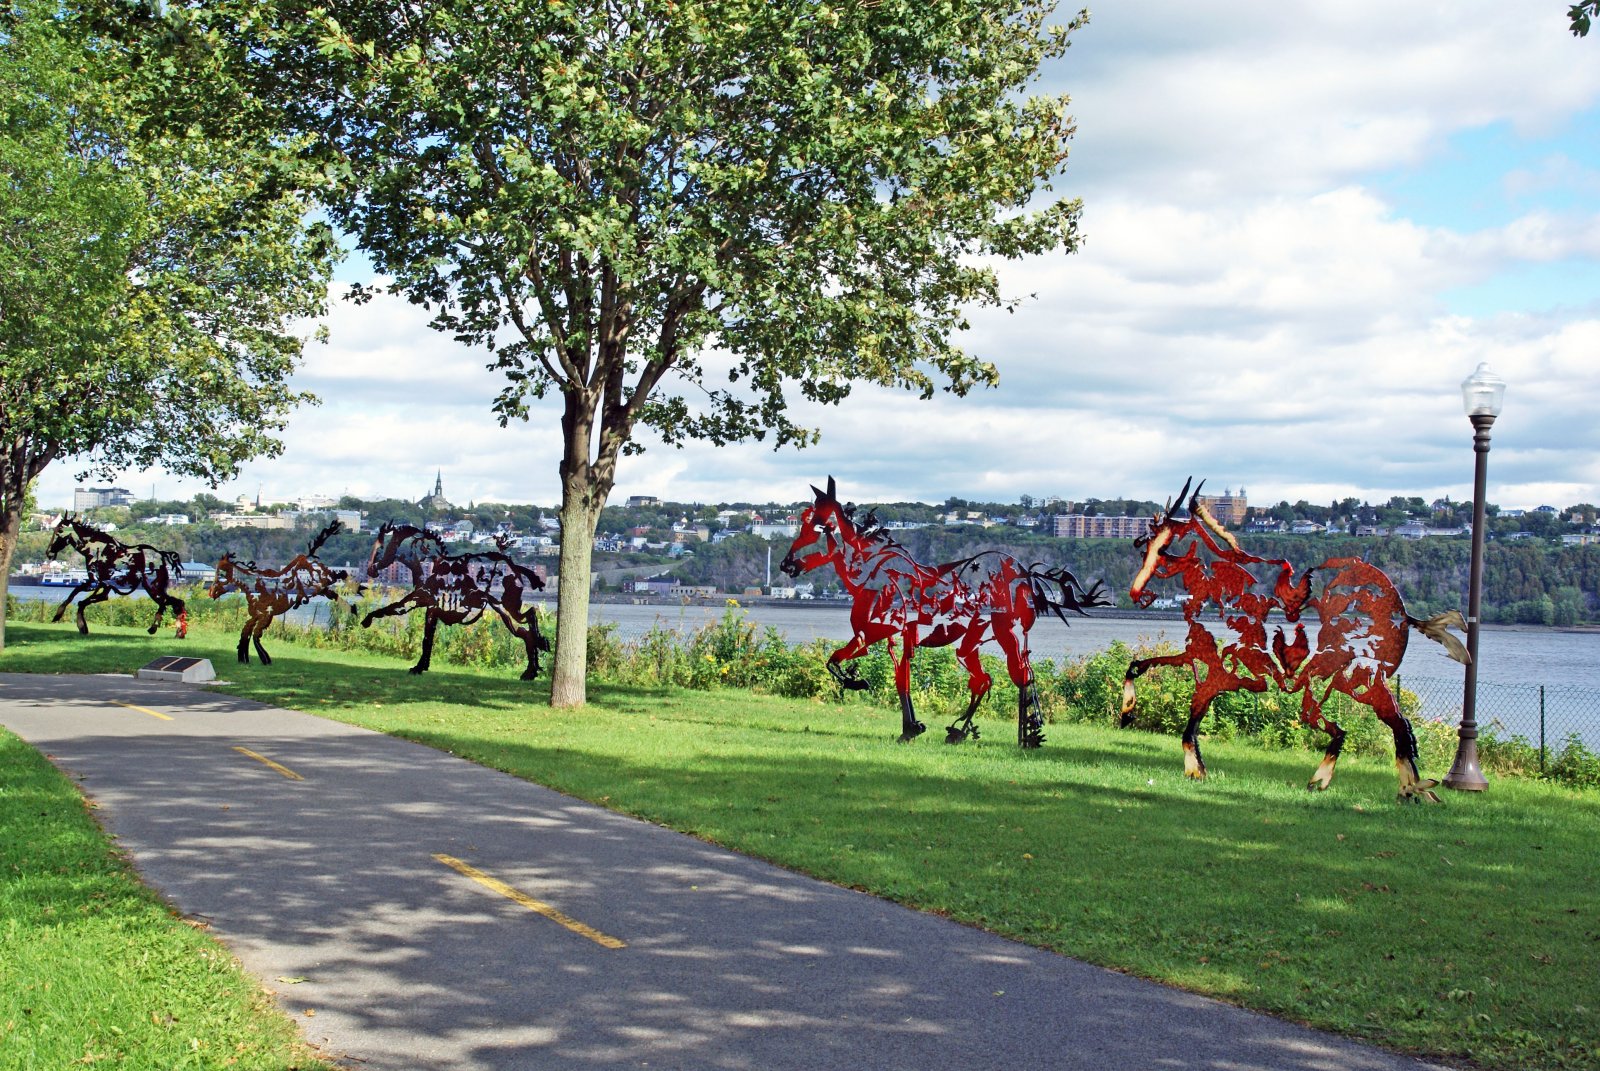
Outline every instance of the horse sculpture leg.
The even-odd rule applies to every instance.
[[[1018,710],[1017,741],[1019,748],[1038,748],[1045,742],[1042,713],[1031,667],[1031,660],[1025,631],[1015,617],[1007,615],[993,620],[993,633],[1006,658],[1008,674],[1018,692]]]
[[[536,611],[530,608],[527,619],[527,624],[519,632],[524,642],[528,663],[527,667],[519,678],[523,680],[532,680],[537,678],[539,671],[539,651],[550,651],[550,645],[537,626]]]
[[[1324,791],[1330,786],[1347,733],[1339,725],[1326,715],[1314,694],[1314,686],[1308,681],[1303,693],[1301,719],[1304,724],[1328,733],[1329,741],[1323,757],[1307,785],[1308,791]]]
[[[409,670],[413,674],[420,674],[428,670],[431,664],[431,657],[438,620],[437,616],[433,610],[429,609],[425,614],[424,633],[420,661]]]
[[[252,643],[263,666],[270,665],[272,660],[262,643],[262,637],[272,623],[273,617],[269,612],[264,619],[254,623],[250,635]]]
[[[147,588],[157,605],[156,615],[152,623],[147,630],[147,634],[154,635],[158,631],[165,612],[170,608],[176,618],[184,612],[186,605],[182,599],[169,595],[164,589],[158,593]]]
[[[1432,790],[1439,784],[1438,780],[1422,778],[1417,767],[1418,747],[1413,728],[1409,720],[1401,713],[1395,698],[1383,680],[1370,685],[1363,695],[1352,697],[1371,706],[1380,719],[1390,726],[1395,741],[1396,763],[1399,784],[1398,799],[1403,802],[1415,801],[1440,802],[1439,796]]]
[[[826,665],[829,674],[844,688],[852,690],[864,690],[869,687],[868,683],[850,669],[845,668],[844,663],[859,657],[875,642],[882,637],[869,637],[858,631],[847,644],[833,652]]]
[[[1120,713],[1120,727],[1126,728],[1134,723],[1137,698],[1134,681],[1146,674],[1150,669],[1160,666],[1172,667],[1186,665],[1189,659],[1186,654],[1156,656],[1131,661],[1125,675]]]
[[[53,622],[60,622],[66,614],[68,608],[79,595],[88,590],[93,586],[92,582],[86,582],[75,586],[73,589],[58,607],[52,619]],[[80,620],[79,627],[81,632],[87,632],[86,624]]]
[[[926,725],[916,719],[910,694],[911,680],[910,670],[915,649],[915,639],[909,635],[903,635],[902,640],[902,651],[894,667],[896,689],[900,700],[902,716],[902,732],[897,739],[902,743],[910,742],[926,731]],[[891,657],[894,649],[891,644]]]
[[[969,631],[956,652],[958,658],[968,670],[969,704],[963,716],[947,727],[946,743],[956,744],[968,739],[976,740],[980,738],[979,728],[972,722],[976,711],[992,686],[992,677],[983,669],[979,652],[979,633]]]
[[[89,631],[85,615],[86,608],[90,605],[107,601],[112,593],[110,588],[102,586],[91,593],[77,604],[76,617],[76,623],[80,634],[87,635]]]
[[[1043,732],[1043,720],[1040,703],[1035,684],[1030,680],[1019,689],[1018,730],[1018,746],[1025,748],[1038,748],[1046,741]]]

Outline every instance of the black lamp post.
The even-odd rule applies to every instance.
[[[1475,471],[1467,625],[1467,647],[1471,662],[1466,666],[1458,746],[1453,765],[1443,782],[1447,788],[1469,791],[1484,791],[1489,785],[1478,767],[1476,701],[1484,545],[1487,456],[1490,448],[1490,429],[1501,410],[1506,383],[1481,362],[1476,371],[1462,383],[1464,409],[1474,429]]]

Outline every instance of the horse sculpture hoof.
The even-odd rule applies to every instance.
[[[915,722],[908,728],[896,739],[900,743],[909,743],[926,731],[926,725],[920,722]]]
[[[954,726],[947,728],[946,744],[957,744],[966,740],[968,735],[966,731]]]
[[[1422,802],[1441,803],[1440,797],[1432,790],[1440,783],[1435,779],[1425,779],[1403,786],[1397,796],[1397,802],[1403,803]]]

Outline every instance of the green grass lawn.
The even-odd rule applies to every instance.
[[[1484,795],[1447,794],[1440,806],[1396,805],[1392,762],[1346,758],[1331,792],[1312,796],[1302,788],[1317,756],[1219,741],[1206,747],[1212,779],[1202,785],[1183,779],[1177,739],[1073,725],[1052,725],[1043,750],[1019,752],[1010,722],[985,721],[982,742],[946,748],[935,731],[909,747],[892,743],[899,715],[859,703],[789,701],[744,693],[590,687],[590,706],[579,712],[549,710],[545,684],[517,682],[513,671],[443,667],[414,678],[398,660],[275,644],[273,667],[236,665],[231,636],[196,633],[183,651],[212,658],[230,692],[401,735],[843,885],[859,888],[1064,953],[1403,1050],[1491,1068],[1600,1068],[1600,794],[1502,778]],[[55,626],[11,625],[0,671],[128,672],[175,643],[102,627],[86,640]]]

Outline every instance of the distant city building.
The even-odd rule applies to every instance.
[[[190,524],[190,517],[186,514],[158,514],[147,518],[145,523],[155,525],[180,526]]]
[[[1428,538],[1455,537],[1470,533],[1470,528],[1465,526],[1457,527],[1431,527],[1418,522],[1409,522],[1392,528],[1392,535],[1403,539],[1416,540]]]
[[[126,489],[115,487],[93,487],[89,488],[79,487],[74,490],[74,511],[111,506],[129,506],[135,501],[133,494]]]
[[[661,505],[661,501],[658,496],[641,495],[629,496],[627,503],[627,508],[659,508]]]
[[[419,508],[431,512],[442,512],[452,508],[451,502],[443,496],[442,485],[442,469],[436,472],[436,481],[432,492],[417,502]]]
[[[693,585],[680,583],[669,588],[668,595],[681,598],[708,597],[716,596],[719,592],[715,585]]]
[[[220,527],[241,527],[274,530],[293,530],[296,519],[293,515],[254,513],[216,513],[209,518]]]
[[[768,540],[780,538],[792,538],[796,535],[798,528],[795,522],[788,523],[758,524],[753,524],[750,529],[751,533]]]
[[[1199,500],[1218,521],[1226,527],[1236,527],[1244,523],[1248,507],[1245,488],[1241,487],[1237,495],[1227,488],[1222,495],[1200,495]]]
[[[626,581],[623,588],[637,594],[669,595],[674,587],[680,583],[677,579],[669,576],[658,576],[633,580],[630,589]]]
[[[1151,518],[1132,516],[1092,516],[1080,514],[1061,514],[1054,518],[1053,534],[1059,538],[1103,538],[1134,539],[1149,533]]]

